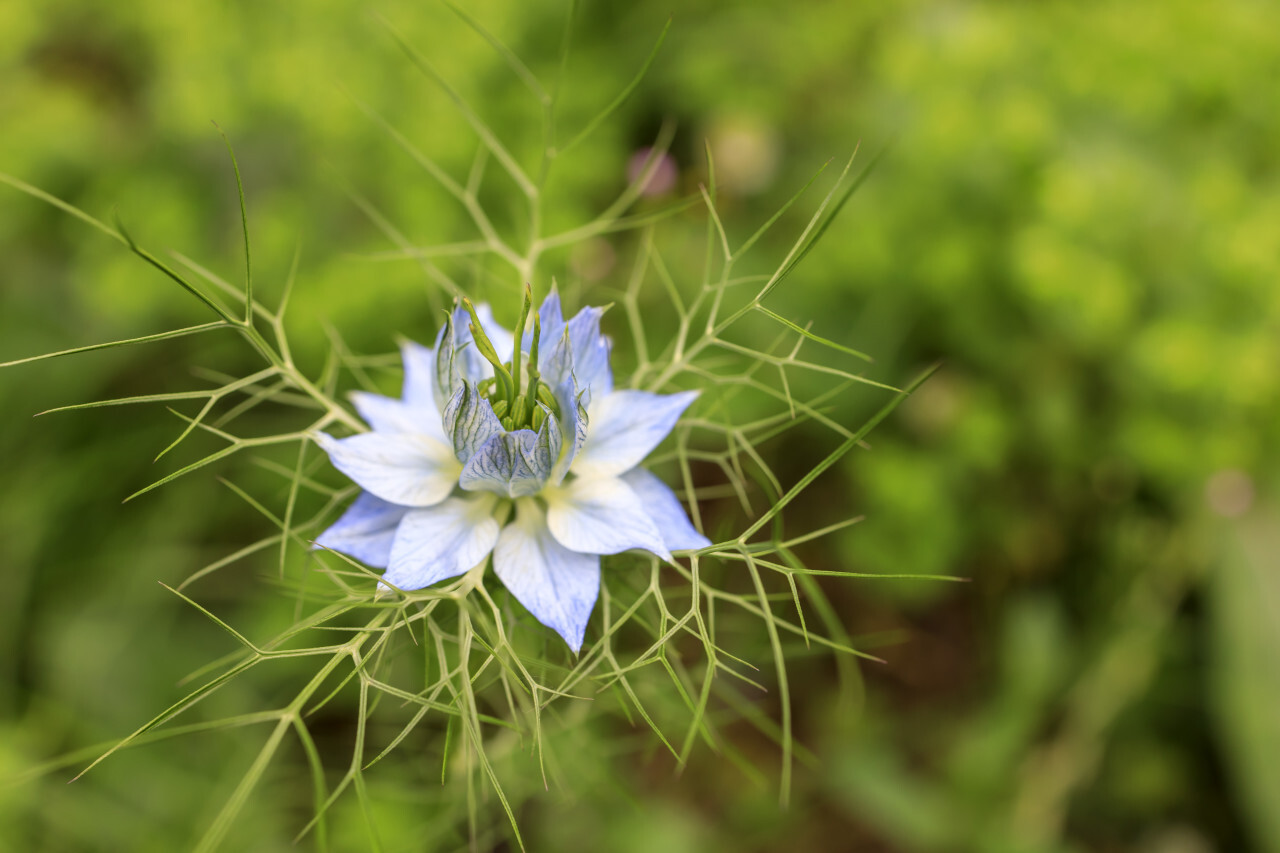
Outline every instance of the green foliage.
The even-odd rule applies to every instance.
[[[1280,600],[1280,577],[1273,569],[1278,544],[1274,529],[1254,523],[1241,525],[1226,548],[1230,560],[1213,580],[1214,627],[1213,646],[1214,677],[1212,681],[1220,736],[1238,773],[1237,777],[1245,807],[1255,816],[1254,841],[1259,850],[1280,850],[1280,821],[1273,806],[1280,794],[1280,773],[1270,758],[1280,747],[1280,727],[1275,710],[1280,691],[1280,669],[1275,652],[1280,645],[1280,621],[1275,617]]]

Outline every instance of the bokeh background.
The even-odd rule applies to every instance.
[[[823,501],[868,518],[806,556],[815,567],[967,576],[969,584],[866,580],[824,584],[846,626],[888,662],[864,667],[861,697],[838,696],[830,661],[801,662],[792,681],[800,755],[790,808],[777,807],[777,747],[747,726],[738,745],[760,768],[760,780],[703,750],[680,776],[646,731],[606,715],[586,718],[571,740],[573,789],[517,796],[531,850],[722,851],[778,850],[1203,853],[1280,850],[1280,453],[1280,115],[1275,108],[1280,7],[1263,1],[731,3],[683,3],[651,72],[611,120],[561,164],[553,216],[565,223],[586,221],[624,186],[628,161],[674,120],[672,199],[705,181],[704,140],[717,160],[723,214],[730,230],[749,235],[828,159],[885,154],[828,235],[769,304],[824,336],[874,354],[873,378],[899,384],[936,359],[943,369],[824,484]],[[471,163],[476,139],[445,97],[414,71],[371,14],[384,13],[527,159],[538,150],[537,107],[497,53],[444,6],[408,2],[13,2],[0,4],[0,169],[106,218],[115,210],[147,246],[177,249],[232,277],[239,262],[239,211],[215,119],[235,142],[249,198],[259,282],[279,282],[300,242],[300,294],[290,329],[303,359],[317,364],[332,322],[357,352],[390,350],[396,332],[426,339],[433,327],[420,268],[359,258],[391,246],[351,199],[358,192],[419,244],[471,238],[461,212],[355,103],[365,102],[458,175]],[[192,387],[192,366],[239,370],[232,342],[191,339],[0,371],[0,778],[125,733],[176,699],[179,678],[229,650],[225,636],[161,588],[259,535],[265,522],[203,473],[121,507],[119,501],[176,463],[149,464],[178,423],[158,408],[30,416],[68,402]],[[240,777],[260,738],[231,732],[182,738],[124,754],[70,787],[66,768],[0,788],[0,847],[12,850],[186,850]],[[4,187],[0,211],[0,360],[202,322],[194,303],[83,224]],[[564,127],[578,127],[627,85],[664,27],[671,5],[587,2],[578,11],[561,108]],[[565,4],[484,1],[466,7],[546,80],[554,77]],[[243,851],[285,850],[306,816],[305,778],[279,774],[261,789],[232,842]],[[386,850],[453,849],[458,842],[426,832],[439,806],[398,785],[400,769],[376,784]],[[268,558],[216,576],[195,590],[202,602],[243,627],[276,615]],[[623,235],[550,258],[547,269],[587,298],[622,281],[632,247]],[[776,264],[812,209],[801,202],[759,248],[760,265]],[[214,707],[227,715],[264,706],[261,683],[230,686]],[[694,210],[664,226],[671,245],[698,244],[705,220]],[[884,400],[853,389],[842,411],[853,425]],[[368,848],[337,815],[334,849]],[[771,452],[810,458],[803,429]]]

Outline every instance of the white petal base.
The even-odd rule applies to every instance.
[[[494,569],[497,576],[517,600],[539,621],[559,633],[576,654],[581,648],[587,624],[599,593],[600,579],[599,559],[596,555],[579,553],[565,548],[549,532],[543,510],[534,499],[522,499],[517,502],[517,518],[502,530],[494,551]]]
[[[585,478],[578,477],[559,487],[544,489],[543,496],[547,503],[547,525],[560,544],[574,551],[596,554],[615,554],[634,549],[647,550],[669,561],[671,556],[640,499],[622,480],[614,477]]]
[[[389,567],[384,577],[384,582],[403,590],[421,589],[442,580],[461,575],[484,559],[494,547],[499,535],[499,522],[494,518],[495,496],[484,494],[470,498],[448,498],[435,506],[410,510],[401,521],[392,546]]]

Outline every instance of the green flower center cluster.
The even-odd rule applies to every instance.
[[[469,327],[478,352],[493,365],[495,376],[479,383],[477,387],[482,397],[489,400],[505,430],[540,429],[549,410],[559,416],[560,408],[551,389],[541,379],[538,366],[541,329],[539,314],[532,310],[532,294],[530,286],[526,284],[519,319],[515,328],[512,360],[504,363],[484,330],[471,301],[464,298],[462,304],[472,318]],[[527,354],[523,351],[522,340],[531,313],[533,323],[530,348]]]

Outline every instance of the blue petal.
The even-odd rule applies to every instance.
[[[575,461],[572,472],[584,476],[617,476],[633,468],[665,438],[684,411],[699,394],[693,391],[667,395],[631,390],[621,390],[598,399],[590,409],[591,421],[585,445]]]
[[[463,381],[449,400],[443,413],[443,427],[459,461],[465,463],[495,435],[503,432],[503,427],[493,410],[491,403],[483,398],[474,384]]]
[[[502,530],[495,548],[493,564],[495,573],[513,595],[538,621],[559,633],[576,654],[581,648],[586,626],[599,593],[600,579],[599,558],[593,555],[578,553],[565,548],[550,534],[543,512],[534,499],[517,502],[517,518]]]
[[[675,493],[655,475],[641,467],[635,467],[621,478],[635,493],[643,505],[646,513],[659,531],[667,548],[672,551],[701,549],[709,546],[712,542],[694,528]]]
[[[612,392],[612,375],[609,366],[610,345],[608,339],[599,332],[599,322],[604,309],[589,307],[583,309],[566,324],[561,324],[561,332],[552,338],[544,328],[540,346],[539,370],[550,386],[556,387],[572,375],[576,379],[579,390],[587,392],[588,400]]]
[[[481,355],[470,329],[470,315],[465,309],[456,308],[446,316],[446,322],[437,335],[434,395],[438,408],[442,411],[450,398],[462,382],[478,383],[495,375],[493,365]],[[476,307],[476,313],[482,327],[501,359],[510,360],[514,339],[514,335],[497,323],[489,306],[482,303]]]
[[[384,577],[384,582],[403,590],[420,589],[445,579],[461,575],[482,561],[492,550],[498,538],[499,524],[492,514],[496,499],[489,494],[468,498],[449,498],[436,506],[409,510],[400,523],[390,550],[389,568]]]
[[[559,485],[564,479],[574,460],[584,444],[588,433],[588,422],[587,413],[572,377],[569,377],[552,390],[561,412],[560,425],[563,449],[549,479],[552,485]]]
[[[324,433],[315,433],[314,439],[329,455],[333,465],[367,491],[383,499],[402,506],[417,507],[434,505],[447,497],[456,484],[460,466],[447,445],[420,435],[365,433],[339,440]]]
[[[559,294],[554,286],[543,301],[539,309],[540,343],[540,371],[547,351],[562,335],[565,323],[563,318]],[[530,352],[533,332],[531,323],[524,332],[522,343],[522,351]]]
[[[593,397],[599,397],[613,391],[612,373],[609,366],[610,342],[600,331],[600,320],[604,312],[604,308],[589,307],[581,309],[578,314],[566,324],[566,329],[573,348],[573,371],[580,389],[588,389]]]
[[[402,399],[406,404],[417,407],[431,407],[435,400],[434,392],[436,364],[435,351],[411,341],[407,341],[401,345],[401,351],[404,374],[402,393]]]
[[[540,491],[550,476],[561,449],[560,428],[554,415],[548,414],[538,432],[528,429],[499,433],[490,438],[466,463],[459,479],[460,486],[467,491],[486,490],[511,498],[530,495]]]
[[[476,348],[468,326],[470,319],[466,311],[459,307],[446,315],[445,323],[438,334],[436,344],[434,397],[438,410],[443,413],[450,399],[465,382],[477,383],[493,374],[492,366],[482,357]]]
[[[544,333],[540,343],[539,362],[539,371],[544,382],[554,389],[567,382],[572,382],[574,374],[573,346],[570,338],[562,325],[562,333],[553,338]]]
[[[342,516],[315,540],[315,545],[344,553],[372,567],[385,568],[389,563],[397,526],[410,508],[387,502],[367,492],[362,492]]]
[[[587,478],[578,477],[561,487],[548,488],[544,493],[547,504],[547,525],[558,542],[573,551],[597,554],[614,554],[633,549],[647,550],[666,560],[672,559],[660,533],[647,513],[644,505],[636,494],[622,480],[613,477]]]
[[[370,425],[376,433],[423,434],[442,442],[446,441],[439,412],[429,402],[425,405],[409,404],[398,400],[367,392],[352,392],[351,399],[361,417]]]

